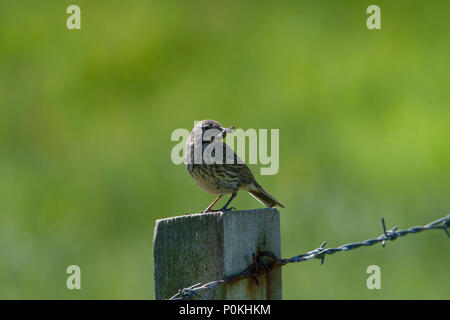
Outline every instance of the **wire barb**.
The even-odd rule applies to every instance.
[[[449,215],[444,219],[443,224],[444,228],[443,229],[447,235],[449,238],[450,236],[450,232],[449,234],[448,228],[450,228],[450,215]]]
[[[395,232],[398,228],[396,226],[394,227],[390,230],[386,231],[385,221],[384,218],[381,219],[382,223],[383,231],[385,239],[382,242],[382,247],[385,247],[386,240],[394,240],[398,237],[397,236]]]
[[[222,280],[213,281],[206,283],[198,283],[187,288],[181,289],[173,296],[168,300],[185,300],[190,299],[194,296],[200,296],[199,292],[205,290],[210,290],[222,285],[234,282],[246,278],[253,278],[257,285],[259,285],[257,277],[263,274],[267,274],[277,267],[285,266],[285,264],[302,262],[314,259],[321,259],[320,265],[324,263],[325,256],[339,252],[343,252],[366,246],[371,246],[380,242],[385,246],[386,241],[392,241],[403,236],[428,230],[443,229],[449,238],[450,236],[448,229],[450,228],[450,214],[423,226],[417,226],[404,230],[398,230],[397,226],[387,231],[384,218],[381,219],[383,231],[383,234],[377,238],[369,239],[361,242],[351,243],[335,248],[324,248],[328,241],[325,241],[317,248],[311,251],[293,257],[289,259],[279,259],[274,253],[267,251],[252,254],[252,263],[244,270],[239,274],[227,276]],[[270,262],[264,262],[261,258],[270,257]]]

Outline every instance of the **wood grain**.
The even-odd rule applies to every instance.
[[[278,210],[273,208],[255,210],[222,212],[195,214],[157,220],[155,227],[153,245],[154,262],[155,294],[156,299],[167,299],[174,295],[178,290],[200,282],[204,283],[222,279],[226,276],[239,273],[252,263],[252,254],[262,251],[270,251],[281,257],[280,218]],[[213,290],[203,291],[200,299],[281,299],[282,295],[281,274],[281,268],[276,268],[269,274],[258,277],[258,286],[253,279],[243,279],[234,283],[221,286]]]

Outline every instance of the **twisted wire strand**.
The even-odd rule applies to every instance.
[[[302,262],[314,259],[320,259],[323,265],[325,256],[340,252],[350,251],[365,246],[371,246],[381,242],[384,248],[386,241],[392,241],[400,237],[429,230],[444,230],[448,237],[450,237],[448,229],[450,226],[450,214],[446,216],[422,226],[415,226],[404,230],[400,230],[396,227],[386,231],[385,221],[382,217],[383,234],[378,237],[359,242],[342,245],[336,248],[324,248],[327,243],[325,240],[318,248],[313,250],[293,257],[288,259],[279,259],[272,252],[264,251],[257,254],[253,254],[253,263],[240,273],[235,275],[228,276],[221,280],[212,281],[207,283],[198,283],[186,288],[180,290],[168,300],[185,300],[190,299],[194,296],[200,296],[199,292],[214,289],[222,285],[240,280],[244,278],[253,278],[258,285],[257,276],[268,273],[274,268],[283,266],[287,264]],[[263,261],[263,257],[269,258],[271,262]]]

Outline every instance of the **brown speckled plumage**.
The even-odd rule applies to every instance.
[[[220,210],[228,210],[227,206],[235,196],[238,190],[246,190],[267,207],[273,207],[277,205],[284,208],[284,205],[275,199],[258,184],[249,168],[234,152],[229,146],[220,139],[209,141],[203,141],[202,136],[194,134],[195,130],[203,130],[198,132],[204,133],[208,130],[216,130],[225,136],[226,130],[217,122],[213,120],[204,120],[196,124],[192,131],[186,145],[186,166],[188,171],[199,186],[205,191],[210,193],[219,195],[219,197],[207,210],[211,208],[220,197],[226,194],[232,194],[232,196],[225,206]],[[219,144],[223,151],[223,159],[222,163],[215,163],[209,164],[205,163],[205,159],[201,159],[202,163],[194,164],[194,145],[196,141],[202,145],[202,154],[206,147],[212,143]],[[226,158],[227,152],[233,158],[233,163],[226,163]],[[214,155],[214,149],[211,154]]]

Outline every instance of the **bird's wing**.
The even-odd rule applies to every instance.
[[[239,178],[242,185],[244,185],[256,183],[255,179],[251,171],[244,161],[238,157],[236,153],[225,143],[223,143],[224,147],[224,161],[226,169],[233,177]]]

